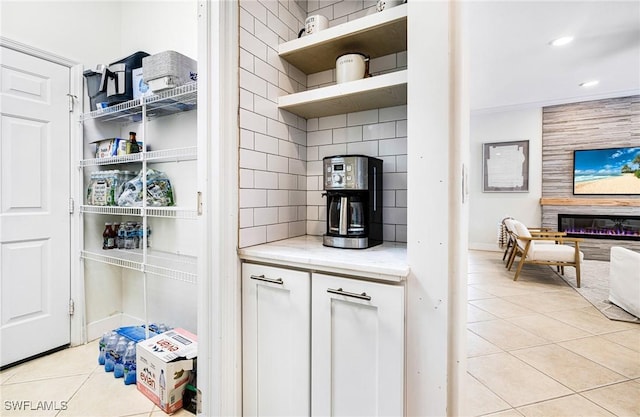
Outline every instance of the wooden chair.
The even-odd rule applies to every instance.
[[[514,221],[514,225],[516,238],[516,242],[513,248],[509,265],[510,271],[516,256],[520,256],[520,260],[513,281],[517,280],[524,264],[536,264],[556,266],[559,270],[561,274],[564,274],[564,267],[568,266],[576,268],[576,279],[577,287],[580,288],[580,265],[585,256],[579,249],[579,244],[584,239],[566,237],[565,233],[559,232],[536,232],[535,235],[530,232],[527,227],[518,221]],[[566,244],[571,242],[573,245]]]
[[[505,246],[505,250],[503,256],[503,262],[506,258],[508,263],[504,266],[510,269],[514,258],[520,254],[515,252],[517,244],[517,234],[515,228],[515,223],[519,221],[512,218],[505,218],[503,221],[507,235],[507,242]],[[533,236],[542,236],[546,237],[551,236],[564,236],[567,234],[563,232],[556,232],[552,231],[548,228],[536,228],[526,227]]]

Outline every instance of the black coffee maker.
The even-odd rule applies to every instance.
[[[342,248],[362,249],[381,244],[383,240],[382,213],[382,160],[376,158],[359,155],[329,156],[323,159],[323,186],[327,200],[327,221],[326,232],[323,236],[323,246]]]

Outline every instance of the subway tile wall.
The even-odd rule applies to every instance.
[[[384,240],[406,242],[406,210],[407,170],[406,105],[306,120],[288,112],[277,109],[277,98],[282,95],[335,84],[335,69],[307,75],[278,57],[278,44],[295,38],[307,15],[319,13],[329,17],[331,27],[375,12],[376,0],[309,0],[240,0],[240,181],[239,246],[244,247],[307,234],[318,235],[324,233],[326,217],[326,202],[322,195],[322,158],[330,155],[352,153],[378,157],[384,161]],[[406,68],[406,52],[373,59],[370,63],[370,72],[375,75]]]

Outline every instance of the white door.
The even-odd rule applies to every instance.
[[[243,416],[309,416],[310,409],[310,273],[245,263],[242,268],[243,350]]]
[[[404,287],[318,274],[312,274],[312,416],[402,416],[404,397]]]
[[[0,359],[3,366],[69,343],[70,331],[69,301],[70,297],[70,219],[69,208],[70,186],[70,120],[67,95],[70,87],[70,70],[66,67],[3,47],[0,50],[0,296],[1,303],[0,322]]]

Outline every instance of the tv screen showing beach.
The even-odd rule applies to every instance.
[[[640,195],[640,147],[623,147],[616,148],[585,150],[574,150],[574,194],[581,194],[592,195],[596,194],[617,195]]]

